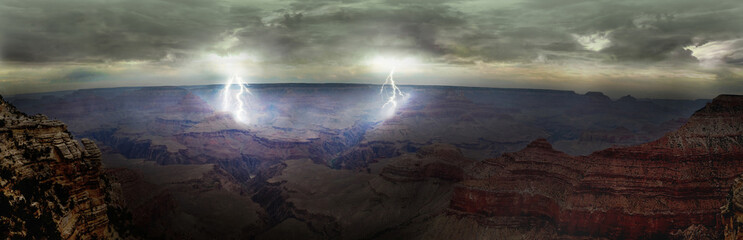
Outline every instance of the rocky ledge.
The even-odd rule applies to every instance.
[[[0,178],[0,238],[47,239],[91,239],[106,238],[116,235],[110,227],[105,199],[106,191],[101,176],[101,154],[95,143],[87,139],[75,141],[62,122],[51,120],[42,115],[28,116],[20,112],[0,98]]]

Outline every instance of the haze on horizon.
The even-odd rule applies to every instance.
[[[219,84],[237,70],[250,83],[382,83],[388,70],[371,65],[374,58],[412,58],[416,63],[397,70],[396,80],[403,85],[437,85],[574,90],[578,92],[601,91],[612,97],[624,95],[658,98],[711,98],[722,93],[743,94],[743,1],[721,0],[714,3],[692,0],[608,1],[569,0],[544,1],[536,0],[430,0],[338,0],[293,1],[289,0],[182,0],[0,0],[0,94],[8,95],[24,93],[104,87]]]

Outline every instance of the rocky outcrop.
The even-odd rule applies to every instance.
[[[107,237],[113,234],[108,227],[107,208],[103,183],[101,179],[101,152],[91,140],[84,139],[80,142],[74,140],[64,124],[58,121],[49,120],[43,115],[26,116],[0,98],[0,156],[2,160],[0,164],[0,236],[9,238],[42,239],[93,239]]]
[[[525,229],[553,228],[559,236],[602,237],[613,239],[633,239],[664,238],[701,233],[703,228],[715,231],[721,229],[719,207],[723,205],[733,179],[743,170],[743,96],[723,96],[716,98],[704,108],[696,112],[683,127],[653,142],[630,147],[615,147],[585,156],[571,156],[555,150],[543,139],[535,141],[519,152],[505,154],[498,158],[486,160],[473,167],[468,179],[457,185],[447,215],[474,219],[480,226]]]
[[[723,232],[726,240],[734,240],[743,239],[743,178],[736,178],[731,188],[725,205],[721,209],[724,228]]]

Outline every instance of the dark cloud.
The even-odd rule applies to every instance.
[[[463,0],[459,1],[387,0],[368,1],[350,0],[271,1],[143,0],[117,1],[79,0],[61,1],[51,0],[6,0],[0,4],[0,53],[3,60],[25,62],[96,62],[138,60],[187,59],[208,52],[223,54],[230,52],[256,52],[264,61],[291,64],[321,63],[330,64],[348,64],[372,54],[391,52],[412,55],[443,62],[458,63],[477,61],[530,62],[539,57],[580,58],[593,58],[599,61],[629,62],[696,61],[685,47],[712,41],[722,41],[743,37],[743,3],[736,0],[720,0],[713,4],[689,0],[613,1],[561,0],[554,1],[526,0],[507,3],[481,0]],[[597,52],[580,44],[576,37],[602,33],[609,44]],[[723,60],[731,64],[740,64],[740,53],[732,53]]]
[[[444,5],[422,4],[409,8],[390,8],[384,5],[336,7],[333,2],[320,1],[309,4],[305,2],[298,7],[275,12],[273,16],[265,17],[260,25],[247,26],[234,33],[240,41],[239,45],[233,47],[234,52],[243,49],[258,49],[264,60],[293,63],[326,62],[343,62],[356,61],[371,53],[383,51],[420,55],[441,55],[446,53],[446,49],[439,43],[441,33],[453,28],[463,25],[466,21],[461,14]]]
[[[693,60],[690,50],[684,50],[684,47],[694,44],[692,40],[693,36],[671,32],[664,32],[663,30],[653,29],[621,28],[616,30],[609,35],[613,45],[601,51],[615,56],[618,60],[637,61],[657,61],[670,59],[673,60]]]
[[[500,39],[512,39],[522,44],[505,44],[510,51],[483,51],[486,56],[494,60],[506,58],[502,60],[514,59],[512,52],[520,52],[523,58],[527,58],[536,52],[562,50],[575,52],[579,56],[581,48],[568,38],[572,35],[606,34],[609,45],[601,51],[606,58],[621,62],[650,61],[693,61],[689,51],[683,48],[704,41],[717,41],[740,38],[743,30],[738,22],[743,21],[743,1],[716,1],[714,5],[695,1],[594,1],[572,0],[546,1],[528,0],[509,8],[499,8],[489,12],[492,17],[484,17],[478,25],[478,30],[485,32],[489,30],[497,32],[496,36]],[[488,49],[498,48],[504,41],[489,41]],[[494,27],[492,22],[499,22]],[[554,48],[560,45],[564,48]]]
[[[219,17],[224,8],[207,4],[197,5],[198,1],[191,1],[186,8],[183,3],[160,1],[146,1],[142,0],[115,2],[87,1],[43,1],[39,0],[19,1],[8,0],[0,4],[0,32],[3,37],[0,50],[4,60],[28,62],[45,61],[97,61],[120,60],[154,60],[163,58],[170,51],[188,51],[199,48],[205,43],[216,41],[216,37],[224,28],[224,23]]]

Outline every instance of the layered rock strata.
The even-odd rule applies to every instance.
[[[26,116],[0,98],[0,177],[0,237],[16,238],[59,239],[94,239],[112,236],[113,232],[108,228],[107,206],[105,200],[104,184],[101,179],[101,152],[91,140],[84,139],[80,142],[75,141],[62,122],[49,120],[44,115]]]
[[[717,230],[721,228],[720,206],[724,205],[728,190],[734,178],[743,171],[743,96],[722,95],[694,114],[684,126],[655,141],[637,146],[609,148],[586,156],[573,156],[557,151],[544,139],[536,140],[520,151],[478,163],[465,181],[456,186],[448,212],[449,217],[474,219],[480,226],[516,229],[554,229],[555,236],[603,237],[614,239],[644,239],[670,236],[692,226]]]

